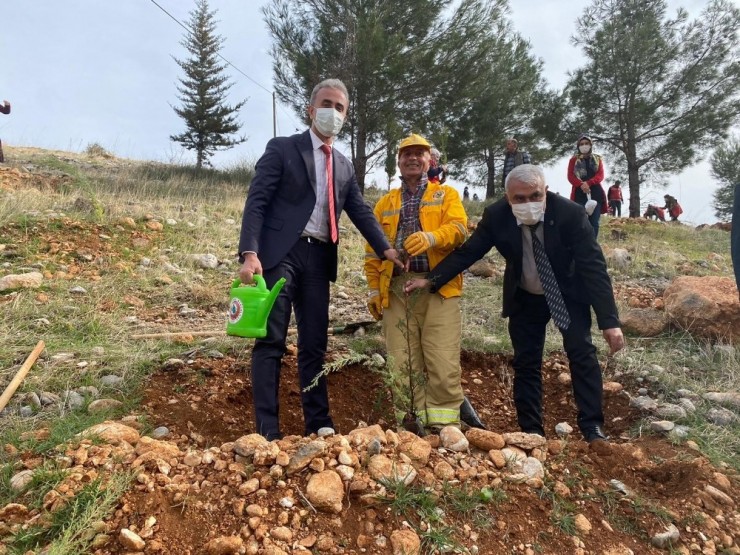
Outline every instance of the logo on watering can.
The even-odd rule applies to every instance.
[[[243,305],[240,299],[236,298],[233,298],[230,305],[229,312],[229,320],[231,324],[235,324],[240,320],[243,315],[244,311]]]

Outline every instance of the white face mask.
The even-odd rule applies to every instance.
[[[317,130],[323,135],[327,137],[333,137],[337,135],[343,126],[344,120],[344,116],[339,112],[333,108],[321,107],[323,108],[316,108],[314,122]]]
[[[511,204],[512,211],[515,217],[525,225],[534,225],[541,221],[545,208],[545,204],[543,200],[538,202],[532,202],[516,204]]]
[[[585,144],[587,145],[581,145],[577,148],[579,148],[580,153],[585,154],[589,153],[591,149],[591,145],[589,145]]]

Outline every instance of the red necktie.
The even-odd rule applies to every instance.
[[[328,196],[329,222],[330,234],[332,243],[338,243],[338,232],[336,219],[335,206],[334,186],[333,179],[332,148],[328,145],[324,144],[320,146],[326,157],[326,166],[327,182]]]

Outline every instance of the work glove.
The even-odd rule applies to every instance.
[[[404,247],[410,256],[417,256],[425,252],[436,243],[434,236],[431,232],[424,232],[420,231],[414,233],[407,238],[404,243]]]
[[[376,321],[380,321],[383,316],[383,308],[381,298],[379,293],[376,293],[369,298],[367,304],[368,309],[371,314]]]

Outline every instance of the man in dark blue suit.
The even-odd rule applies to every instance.
[[[301,134],[271,139],[257,164],[244,209],[239,247],[241,266],[239,274],[242,283],[252,283],[254,274],[262,274],[269,289],[281,278],[287,279],[269,318],[266,337],[255,341],[252,358],[252,382],[257,432],[271,440],[280,438],[278,391],[281,363],[292,307],[295,311],[298,332],[298,367],[306,435],[334,426],[330,416],[326,380],[322,377],[316,386],[304,391],[322,370],[328,339],[330,281],[336,281],[337,268],[338,221],[343,209],[379,257],[390,259],[402,266],[369,207],[364,203],[351,162],[331,147],[341,128],[349,106],[347,89],[340,80],[328,79],[316,85],[311,95],[308,115],[312,122],[310,129]]]
[[[425,279],[410,280],[405,287],[408,293],[421,286],[436,290],[495,247],[506,260],[502,315],[509,318],[509,331],[514,351],[514,400],[521,431],[544,435],[541,368],[547,322],[552,318],[559,329],[569,361],[575,400],[578,408],[578,425],[585,439],[597,452],[606,453],[609,449],[603,429],[602,390],[601,370],[591,338],[591,307],[612,354],[621,349],[624,343],[611,283],[602,252],[596,240],[583,207],[558,195],[548,193],[543,172],[539,167],[527,164],[512,169],[505,182],[506,196],[486,208],[482,219],[469,239],[434,268]]]

